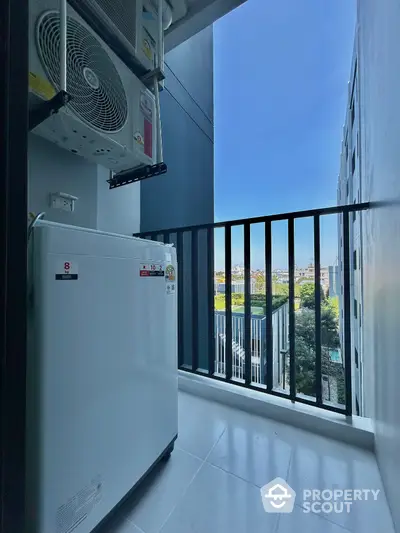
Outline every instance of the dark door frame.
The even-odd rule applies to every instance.
[[[27,192],[28,72],[28,25],[29,7],[28,0],[2,0],[0,4],[0,364],[0,453],[0,532],[5,533],[25,533],[25,413],[26,331]]]

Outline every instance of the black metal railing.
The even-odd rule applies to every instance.
[[[178,367],[182,370],[285,398],[350,416],[352,412],[352,356],[350,291],[351,287],[350,248],[350,214],[368,209],[370,204],[363,203],[223,222],[167,229],[137,234],[133,236],[174,244],[177,250],[178,266]],[[321,218],[337,214],[340,218],[340,239],[342,243],[342,259],[341,276],[343,289],[340,301],[340,310],[343,314],[341,338],[341,347],[344,394],[341,402],[332,402],[324,398],[323,383],[323,355],[327,348],[323,343],[321,326],[322,320],[321,281]],[[295,271],[295,224],[298,219],[312,218],[313,228],[314,268],[314,286],[313,319],[315,324],[314,339],[315,358],[314,363],[315,387],[311,395],[298,390],[296,371],[296,314]],[[274,342],[273,276],[272,263],[272,226],[275,221],[287,221],[288,277],[288,348],[283,367],[279,358],[281,376],[275,379]],[[262,352],[254,354],[252,334],[253,322],[251,303],[251,229],[256,224],[264,224],[265,258],[265,289],[263,293],[264,303]],[[240,352],[244,354],[243,379],[238,379],[235,370],[241,355],[237,353],[238,341],[233,331],[232,288],[232,229],[238,226],[243,227],[244,273],[244,312],[240,316],[243,321],[243,335]],[[220,335],[215,326],[215,285],[214,244],[215,230],[224,229],[225,275],[225,286],[224,333]],[[219,372],[216,346],[223,341],[224,373]],[[254,366],[258,356],[262,379],[254,384]]]

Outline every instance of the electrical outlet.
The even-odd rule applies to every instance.
[[[63,193],[53,193],[50,197],[50,204],[51,208],[56,209],[63,210],[69,212],[74,212],[74,207],[75,201],[79,199],[69,194]]]

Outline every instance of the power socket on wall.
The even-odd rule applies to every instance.
[[[50,193],[50,207],[54,209],[65,210],[63,211],[73,212],[75,207],[75,203],[78,199],[77,197],[70,195],[66,193],[58,192],[60,193]]]

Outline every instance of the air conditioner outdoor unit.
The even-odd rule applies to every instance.
[[[156,163],[157,121],[154,96],[69,5],[67,12],[67,63],[66,68],[67,90],[72,98],[66,106],[36,127],[33,132],[70,151],[116,172]],[[32,106],[54,97],[61,88],[60,57],[60,4],[58,0],[30,0],[30,69],[29,76],[30,102]]]
[[[26,522],[28,533],[90,533],[150,470],[156,462],[171,453],[178,429],[177,320],[176,253],[174,247],[156,242],[42,221],[32,229],[29,251],[30,292],[28,320],[29,330],[27,384],[27,474]]]
[[[163,29],[172,19],[171,7],[163,0],[163,27],[159,30],[158,19],[158,0],[68,0],[74,8],[100,35],[104,40],[108,36],[116,52],[124,59],[134,59],[146,71],[151,71],[159,67],[159,50],[163,55],[164,41]]]

